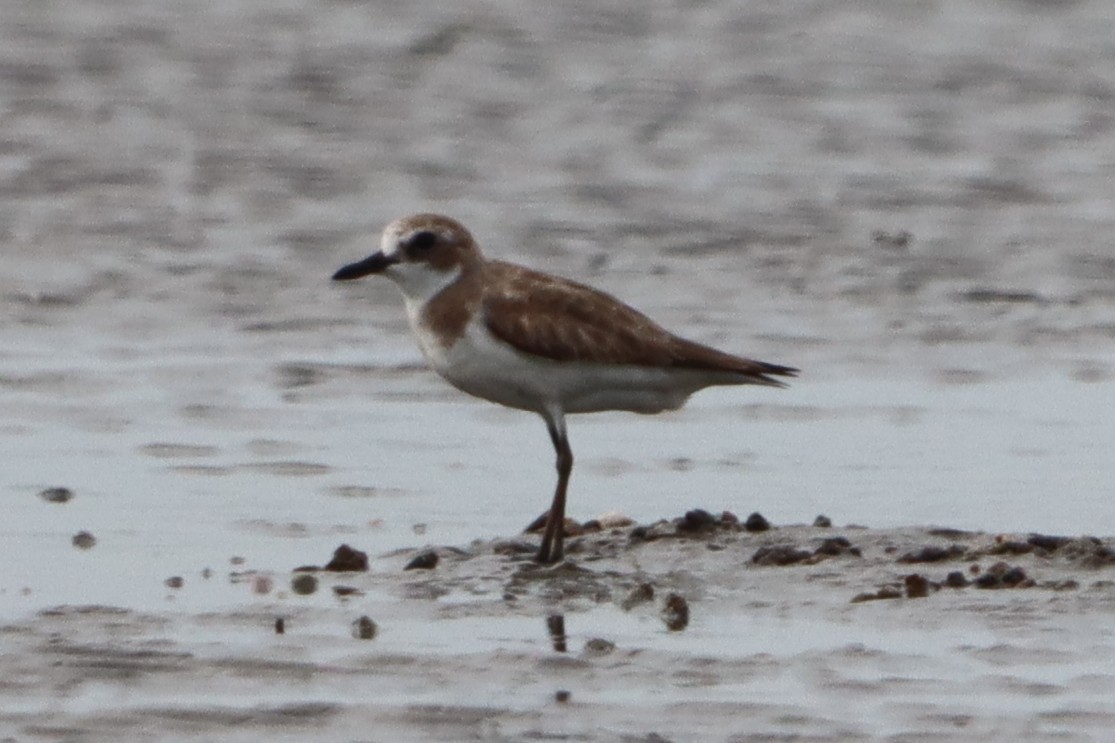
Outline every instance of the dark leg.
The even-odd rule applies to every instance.
[[[555,492],[548,516],[541,546],[536,558],[538,562],[545,564],[557,563],[563,559],[563,550],[565,507],[568,482],[573,464],[573,455],[567,439],[563,415],[559,410],[557,413],[544,415],[549,433],[557,455],[556,464],[558,479]]]

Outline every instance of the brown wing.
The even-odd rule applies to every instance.
[[[522,352],[560,362],[577,361],[640,366],[687,368],[738,373],[757,384],[781,384],[767,375],[794,376],[795,369],[743,359],[673,335],[644,315],[607,294],[581,284],[500,262],[492,262],[488,268],[499,273],[499,280],[490,285],[503,287],[499,292],[486,295],[482,304],[486,325],[495,336]]]

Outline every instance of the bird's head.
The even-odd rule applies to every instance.
[[[344,266],[333,275],[333,280],[348,281],[374,274],[382,274],[393,280],[408,298],[420,300],[428,299],[452,282],[467,268],[482,260],[479,248],[469,231],[454,219],[438,214],[417,214],[393,220],[383,231],[379,250],[363,260]]]

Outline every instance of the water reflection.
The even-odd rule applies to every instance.
[[[567,637],[565,631],[564,614],[554,614],[548,616],[546,620],[547,629],[550,637],[552,646],[555,652],[563,653],[567,652]]]

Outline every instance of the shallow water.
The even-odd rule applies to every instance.
[[[5,563],[0,579],[0,735],[18,740],[287,739],[448,740],[1095,739],[1112,727],[1111,568],[1032,554],[1017,558],[1038,584],[1027,591],[940,591],[923,600],[848,602],[917,570],[938,581],[969,562],[922,567],[894,563],[900,550],[941,541],[926,524],[1002,534],[1112,534],[1115,265],[1111,256],[1115,13],[1106,2],[963,4],[705,4],[463,3],[447,9],[388,3],[105,2],[0,5],[0,495]],[[333,269],[368,252],[386,220],[416,209],[448,212],[469,224],[490,253],[600,285],[686,336],[804,370],[789,390],[709,389],[676,414],[574,416],[571,515],[582,520],[617,510],[643,524],[698,508],[763,514],[779,528],[763,538],[809,544],[821,537],[804,525],[823,512],[865,555],[781,568],[752,567],[753,542],[619,544],[598,560],[589,538],[571,576],[523,574],[517,557],[492,552],[548,506],[554,457],[539,419],[462,397],[421,368],[395,289],[383,283],[329,284]],[[342,542],[372,555],[368,574],[325,576],[313,595],[292,592],[292,569],[323,564]],[[665,629],[660,602],[625,612],[619,599],[642,579],[688,598],[693,619],[682,633]],[[437,546],[443,563],[428,576],[400,571],[421,546]],[[564,614],[570,650],[557,653],[545,628],[548,615]],[[354,640],[350,623],[366,614],[380,626],[375,641]],[[48,504],[37,493],[64,485],[73,500]],[[595,637],[616,645],[599,657],[584,649]],[[96,538],[89,550],[70,543],[81,530]]]

